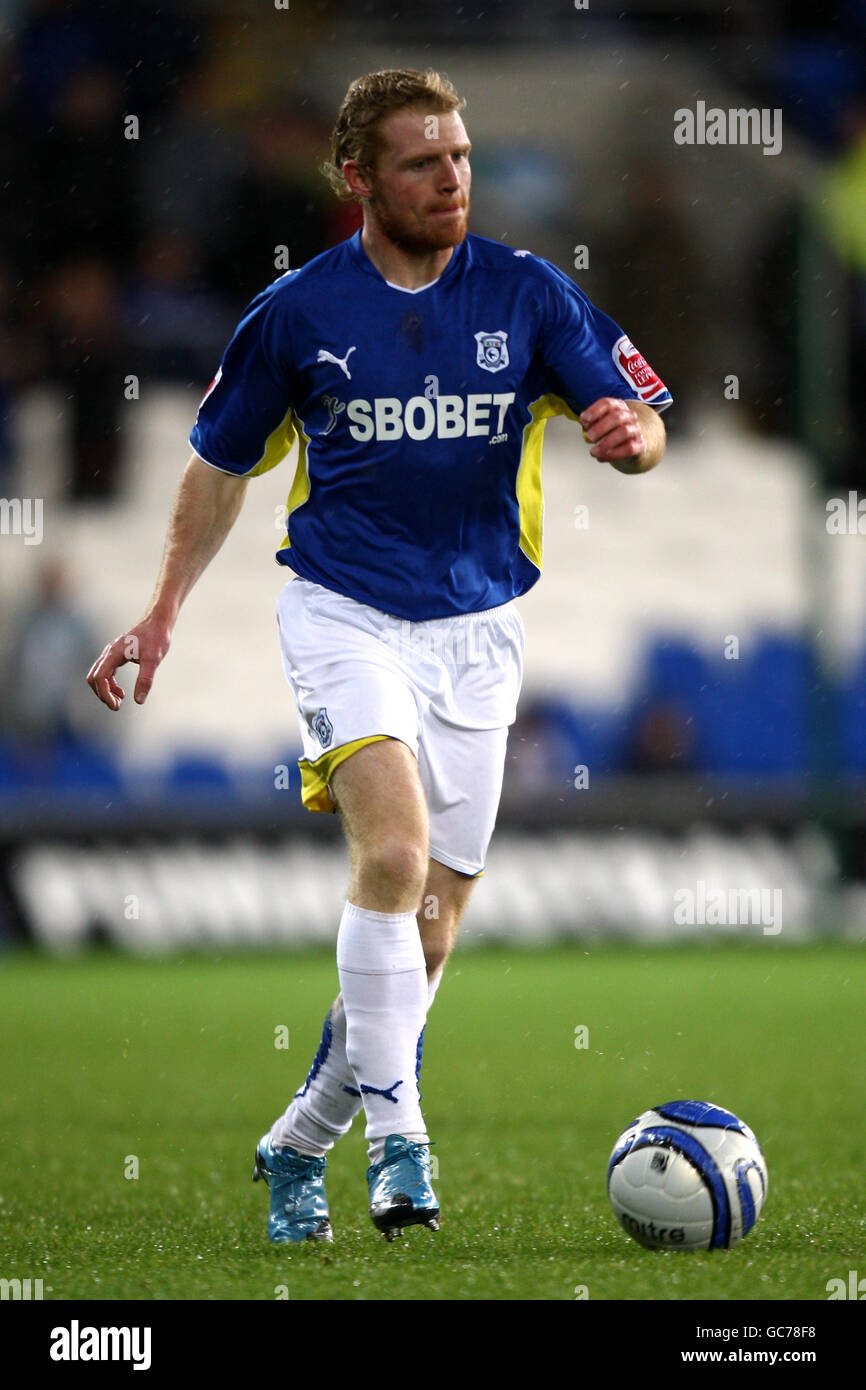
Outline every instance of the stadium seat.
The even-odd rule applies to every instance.
[[[840,754],[844,771],[854,775],[866,775],[866,650],[842,678],[839,691],[840,733]]]
[[[174,756],[165,773],[163,784],[165,791],[170,794],[193,795],[213,793],[234,794],[235,788],[232,776],[221,758],[198,752],[180,752]]]

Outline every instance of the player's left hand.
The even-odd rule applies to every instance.
[[[589,452],[599,461],[609,462],[640,457],[646,450],[647,444],[640,420],[625,400],[614,398],[601,398],[584,410],[579,417],[586,441],[593,445]]]

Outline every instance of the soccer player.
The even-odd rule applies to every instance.
[[[337,934],[339,995],[330,1010],[308,1076],[256,1148],[254,1171],[270,1188],[269,1238],[277,1242],[332,1239],[324,1182],[325,1156],[364,1107],[371,1218],[389,1239],[410,1223],[439,1227],[419,1085],[424,1024],[475,880],[482,872],[499,802],[508,728],[514,720],[522,676],[524,633],[515,601],[539,579],[542,561],[541,443],[546,418],[562,413],[581,424],[593,457],[627,473],[644,473],[663,456],[668,391],[621,329],[550,262],[469,233],[470,145],[460,112],[465,104],[447,79],[432,71],[388,70],[353,80],[340,107],[325,172],[336,192],[361,203],[364,227],[347,240],[273,282],[248,305],[198,413],[190,438],[193,450],[175,501],[156,590],[142,621],[108,645],[87,676],[98,697],[115,712],[125,696],[114,674],[126,660],[138,661],[134,700],[143,703],[168,646],[181,603],[227,536],[242,504],[248,480],[275,466],[298,440],[298,462],[287,501],[287,529],[276,559],[294,572],[279,597],[277,611],[284,670],[296,700],[302,744],[302,800],[310,810],[340,813],[351,857],[351,884]]]

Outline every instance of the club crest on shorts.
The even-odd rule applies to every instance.
[[[321,707],[311,721],[311,727],[322,747],[326,749],[330,746],[333,738],[333,728],[325,707]]]
[[[504,331],[479,332],[474,335],[477,345],[477,365],[486,370],[493,372],[503,369],[509,365],[509,358],[507,344],[508,333]]]

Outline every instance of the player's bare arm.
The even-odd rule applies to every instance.
[[[660,416],[653,408],[642,401],[627,400],[605,397],[598,400],[584,410],[579,417],[587,439],[593,446],[589,452],[600,461],[608,462],[619,471],[628,474],[644,473],[655,467],[663,456],[666,440],[665,426]]]
[[[111,711],[118,711],[125,695],[114,674],[129,661],[140,666],[134,693],[135,703],[144,704],[157,668],[167,653],[178,613],[189,592],[222,545],[240,511],[248,480],[217,471],[193,454],[187,465],[170,516],[162,562],[153,596],[141,622],[109,643],[89,671],[86,679],[97,696]]]

